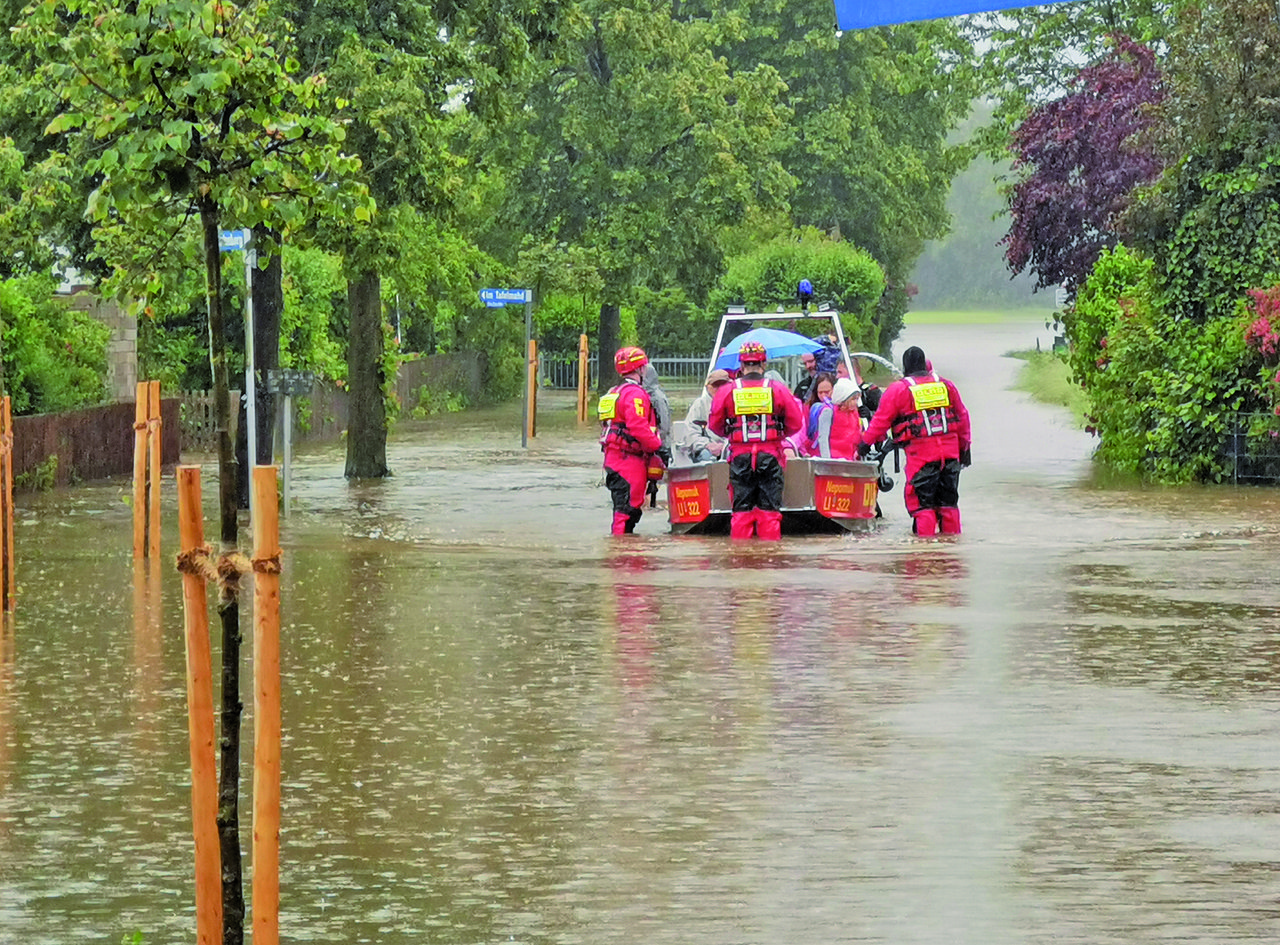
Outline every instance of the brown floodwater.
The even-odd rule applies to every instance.
[[[1035,324],[913,328],[908,335],[963,392],[974,418],[974,464],[961,481],[965,534],[955,541],[910,538],[899,488],[882,499],[887,520],[871,534],[755,543],[667,535],[662,512],[648,513],[634,538],[613,540],[593,435],[549,416],[528,452],[521,450],[517,409],[402,425],[391,442],[392,480],[348,485],[336,450],[305,454],[295,470],[296,513],[283,524],[284,783],[281,864],[282,939],[300,943],[709,943],[1054,943],[1275,942],[1280,935],[1280,608],[1273,579],[1280,540],[1280,492],[1236,487],[1157,489],[1105,480],[1090,468],[1092,441],[1060,413],[1008,390],[1019,363],[1001,355],[1035,343]],[[0,632],[0,943],[116,942],[139,930],[147,943],[192,941],[194,929],[181,608],[172,486],[166,481],[164,564],[135,576],[124,484],[98,484],[20,501],[18,613]],[[252,703],[246,681],[245,789],[251,755]],[[206,509],[212,518],[215,483],[206,472]]]

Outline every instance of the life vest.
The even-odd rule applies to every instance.
[[[783,424],[775,412],[774,389],[770,382],[764,379],[748,382],[740,378],[736,380],[730,394],[727,429],[729,441],[736,443],[767,442],[782,438]]]
[[[600,441],[602,449],[614,448],[626,453],[643,455],[646,451],[641,448],[639,442],[626,428],[626,420],[619,402],[625,388],[631,387],[648,401],[648,396],[637,381],[627,380],[612,388],[605,394],[600,397],[598,404],[598,416],[602,423],[602,430]]]
[[[904,378],[912,397],[912,410],[896,419],[891,430],[896,441],[944,435],[951,432],[957,420],[955,408],[951,401],[949,388],[933,371],[923,378],[908,376]]]

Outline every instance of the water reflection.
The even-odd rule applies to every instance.
[[[132,697],[132,714],[137,726],[138,741],[137,752],[144,757],[156,751],[155,740],[158,736],[159,702],[165,687],[163,634],[164,602],[162,591],[162,562],[156,558],[136,561],[133,568],[132,599],[134,634],[133,638]]]
[[[769,547],[660,535],[660,520],[626,544],[601,537],[597,452],[590,440],[540,438],[536,462],[475,438],[397,444],[395,480],[347,487],[337,453],[303,457],[297,490],[301,507],[284,534],[282,931],[297,942],[470,943],[1010,942],[1271,941],[1276,915],[1280,728],[1275,711],[1277,608],[1269,570],[1280,536],[1255,527],[1251,508],[1217,508],[1209,529],[1202,495],[1091,493],[1073,487],[1065,459],[1047,486],[1024,466],[976,467],[966,485],[966,533],[958,542],[915,542],[893,526],[858,538],[788,539]],[[190,937],[191,851],[179,593],[172,569],[135,576],[116,492],[85,487],[72,504],[51,496],[23,528],[22,645],[10,624],[0,636],[0,942],[115,940],[136,928],[158,943]]]
[[[15,720],[15,705],[17,697],[15,689],[16,640],[15,615],[11,612],[2,612],[0,616],[0,800],[5,796],[18,740]],[[0,856],[6,844],[10,825],[9,817],[4,816],[4,808],[0,805]]]

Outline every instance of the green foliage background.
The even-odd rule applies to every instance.
[[[52,277],[32,274],[0,281],[0,349],[3,353],[4,390],[12,397],[12,410],[18,414],[55,412],[100,403],[105,396],[106,348],[110,330],[89,315],[72,309],[65,298],[55,298],[56,283]]]
[[[897,335],[900,325],[879,323],[882,315],[879,305],[885,289],[884,272],[870,254],[845,242],[835,242],[812,229],[770,241],[752,253],[735,258],[711,298],[712,309],[719,313],[732,304],[744,304],[749,311],[772,312],[782,303],[788,311],[797,310],[796,291],[800,280],[808,278],[814,288],[813,307],[827,303],[841,314],[842,325],[856,348],[873,351],[883,348]]]

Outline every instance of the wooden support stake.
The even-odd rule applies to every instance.
[[[0,539],[0,595],[3,599],[3,611],[14,612],[16,601],[14,524],[15,510],[13,495],[14,441],[10,397],[6,395],[0,401],[0,479],[0,516],[2,520],[3,534]]]
[[[277,471],[275,466],[254,466],[252,476],[255,513],[253,517],[254,557],[254,730],[252,927],[254,945],[279,945],[279,847],[281,763],[281,706],[279,629],[280,595]]]
[[[146,491],[147,457],[146,453],[148,408],[149,400],[147,382],[140,382],[136,385],[135,416],[135,433],[133,503],[133,554],[136,559],[146,555]]]
[[[161,387],[159,381],[150,381],[148,385],[148,427],[149,473],[150,481],[148,509],[149,515],[148,531],[149,535],[148,552],[152,558],[158,558],[160,553],[160,505],[162,425],[161,414]]]
[[[214,717],[206,583],[204,575],[185,570],[182,575],[186,650],[190,758],[192,777],[192,812],[195,847],[195,888],[197,927],[197,945],[218,945],[222,940],[222,921],[221,855],[217,823],[218,794],[215,758]],[[180,466],[177,471],[180,545],[184,558],[204,546],[200,477],[199,466]]]
[[[527,384],[528,395],[527,434],[528,438],[534,438],[536,434],[537,386],[538,363],[536,339],[530,339],[528,345]]]
[[[586,423],[588,419],[589,343],[588,337],[584,332],[580,337],[579,351],[577,409],[579,423]]]

